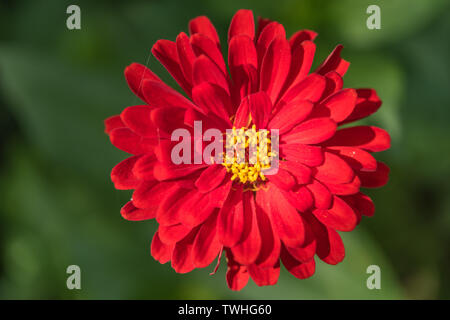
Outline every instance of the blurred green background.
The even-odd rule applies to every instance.
[[[448,121],[450,117],[450,2],[446,0],[345,0],[339,1],[307,0],[149,1],[36,1],[1,0],[0,5],[0,200],[0,299],[224,299],[335,299],[450,298],[450,135]],[[391,179],[386,187],[368,192],[375,200],[377,211],[373,218],[365,218],[355,232],[343,234],[347,255],[343,263],[333,267],[319,262],[316,274],[308,280],[297,280],[284,269],[276,286],[259,288],[252,282],[241,292],[229,292],[225,280],[225,263],[214,277],[208,275],[213,266],[184,275],[176,274],[170,267],[154,261],[149,252],[150,242],[156,226],[154,221],[135,223],[123,220],[119,211],[132,192],[114,190],[109,178],[110,169],[127,155],[112,146],[103,131],[103,119],[139,102],[128,88],[123,76],[123,69],[132,62],[147,64],[171,85],[175,83],[149,53],[152,44],[159,38],[174,39],[179,32],[187,30],[188,20],[199,15],[208,15],[216,26],[224,42],[231,15],[240,8],[254,9],[254,15],[274,19],[284,24],[289,34],[303,27],[319,32],[316,65],[340,42],[344,45],[343,57],[352,63],[344,81],[346,87],[374,87],[384,102],[382,108],[365,122],[388,128],[394,142],[390,150],[378,156],[391,167]],[[66,289],[66,267],[72,264],[81,266],[81,290]],[[381,290],[368,290],[366,269],[371,263],[382,267]],[[366,29],[367,7],[372,4],[380,5],[382,30]],[[68,30],[66,9],[71,3],[81,6],[81,30]]]

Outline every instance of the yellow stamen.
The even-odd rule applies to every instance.
[[[244,191],[257,191],[260,183],[266,181],[266,178],[262,170],[270,168],[271,160],[276,154],[275,152],[271,151],[271,141],[267,136],[267,132],[256,132],[256,126],[252,125],[251,129],[246,130],[246,128],[237,129],[233,126],[231,133],[227,135],[226,143],[227,147],[239,146],[244,147],[247,151],[250,146],[256,146],[252,158],[251,163],[249,163],[248,159],[238,159],[237,155],[238,151],[234,152],[232,157],[228,154],[224,154],[224,162],[223,164],[226,168],[227,172],[231,173],[231,181],[237,181],[245,185]]]

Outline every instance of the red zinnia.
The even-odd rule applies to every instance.
[[[218,34],[208,18],[202,16],[194,19],[189,23],[190,37],[181,32],[175,41],[159,40],[151,50],[190,98],[185,97],[167,85],[145,66],[135,63],[126,68],[125,77],[132,91],[144,101],[143,105],[129,107],[119,114],[104,121],[113,146],[134,155],[120,163],[112,170],[111,177],[117,189],[135,189],[132,198],[120,211],[127,220],[155,219],[160,224],[151,244],[151,253],[161,264],[170,261],[176,272],[183,273],[207,266],[225,250],[228,265],[227,280],[230,289],[241,290],[251,276],[258,286],[276,284],[280,270],[280,259],[288,271],[300,279],[310,277],[315,272],[315,255],[328,264],[338,264],[344,257],[344,246],[337,231],[351,231],[360,221],[362,215],[371,216],[375,213],[372,200],[360,191],[360,187],[379,187],[387,183],[389,167],[375,160],[371,153],[389,149],[391,139],[386,131],[372,126],[337,127],[370,116],[382,103],[373,89],[343,89],[343,77],[350,63],[340,57],[342,46],[338,46],[314,72],[310,73],[315,49],[314,39],[317,33],[307,30],[298,31],[287,41],[283,25],[261,18],[256,33],[252,11],[240,9],[232,19],[228,33],[228,71],[222,55]],[[258,128],[280,130],[278,174],[265,177],[256,174],[250,182],[238,168],[235,172],[220,164],[173,164],[170,158],[172,145],[170,135],[177,127],[192,131],[194,120],[201,120],[204,128],[218,128],[223,132],[232,128],[247,128],[254,125]]]

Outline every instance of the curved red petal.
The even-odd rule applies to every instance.
[[[145,138],[138,135],[128,128],[116,128],[110,132],[110,140],[113,145],[119,149],[128,153],[136,155],[147,153],[153,153],[154,140]]]
[[[236,12],[232,19],[228,32],[228,41],[230,42],[233,38],[238,35],[244,35],[248,36],[252,41],[255,36],[255,26],[254,21],[253,12],[250,10],[241,9]]]
[[[219,186],[222,182],[227,172],[224,166],[219,164],[215,164],[210,166],[202,172],[198,179],[195,181],[195,185],[200,192],[204,193],[209,192],[213,190]]]
[[[358,221],[358,217],[349,205],[343,200],[337,196],[333,196],[333,203],[331,208],[327,210],[322,210],[318,209],[313,211],[313,213],[318,220],[322,223],[328,227],[341,231],[350,231],[354,229]]]
[[[335,134],[337,126],[334,121],[328,118],[313,118],[302,123],[294,128],[289,132],[281,137],[281,141],[286,143],[303,144],[316,144],[324,141],[330,138]]]
[[[244,212],[244,229],[239,243],[231,248],[236,261],[244,265],[248,265],[254,263],[258,257],[261,249],[262,242],[257,221],[256,208],[255,200],[254,199],[254,195],[246,191],[243,196]]]
[[[158,76],[157,76],[149,69],[145,66],[141,64],[137,63],[133,63],[125,68],[124,74],[127,82],[131,90],[135,94],[144,101],[146,101],[145,97],[142,91],[142,85],[144,80],[151,80],[161,82]]]
[[[375,171],[371,172],[360,171],[357,173],[361,181],[361,186],[367,188],[376,188],[384,186],[388,182],[390,169],[387,165],[377,160],[377,168]]]
[[[112,169],[111,174],[111,179],[113,182],[116,189],[121,190],[127,190],[136,188],[140,182],[133,172],[133,169],[137,161],[139,160],[140,156],[134,156],[124,160],[118,164]]]
[[[312,102],[308,101],[301,101],[293,100],[288,103],[279,103],[277,106],[277,110],[268,125],[268,129],[278,129],[280,135],[281,135],[289,131],[293,128],[301,123],[311,112],[314,106]]]
[[[367,150],[373,152],[378,152],[386,150],[390,148],[390,137],[388,133],[384,130],[380,128],[372,126],[356,126],[338,130],[333,137],[324,143],[324,145],[329,146],[351,146]]]
[[[182,31],[176,38],[176,45],[178,57],[180,62],[180,66],[183,73],[184,77],[188,83],[192,84],[192,72],[193,64],[195,60],[196,56],[192,48],[189,37]]]
[[[201,268],[205,267],[212,263],[219,253],[222,248],[222,244],[219,240],[216,230],[217,222],[217,214],[215,214],[210,216],[208,220],[203,223],[198,232],[193,245],[193,257],[194,263],[196,267]]]
[[[350,64],[349,62],[343,59],[342,59],[340,55],[343,48],[343,46],[342,45],[338,45],[322,64],[317,68],[316,72],[323,75],[331,71],[335,71],[342,76],[344,76]]]
[[[132,201],[129,201],[122,207],[120,212],[123,218],[130,221],[139,221],[153,219],[156,217],[156,210],[155,208],[149,209],[142,209],[135,207]]]
[[[181,67],[180,61],[178,55],[176,43],[172,41],[166,40],[158,40],[154,45],[151,50],[153,54],[167,70],[177,82],[185,92],[189,95],[191,94],[191,85],[185,77]]]
[[[279,276],[280,272],[280,265],[279,258],[277,262],[273,267],[263,268],[254,264],[248,266],[248,271],[250,275],[253,280],[258,286],[275,285],[278,281]]]
[[[289,72],[291,61],[291,53],[289,43],[286,39],[277,38],[272,41],[267,50],[262,61],[260,72],[260,90],[266,92],[273,104],[275,104]]]
[[[156,129],[153,124],[151,120],[151,113],[152,109],[148,106],[132,106],[125,108],[121,114],[122,121],[126,124],[126,126],[139,135],[146,137],[156,137],[157,133]]]
[[[290,273],[299,279],[305,279],[311,277],[315,272],[315,260],[311,258],[308,262],[303,262],[299,261],[292,256],[284,247],[281,254],[281,260],[283,264]]]
[[[382,102],[374,89],[356,89],[357,97],[356,105],[353,111],[342,123],[347,123],[355,121],[367,117],[377,111],[381,107]]]
[[[314,175],[316,179],[326,183],[342,184],[351,182],[354,178],[355,174],[352,168],[348,165],[346,161],[334,154],[329,152],[324,152],[324,162],[319,166],[315,167],[315,173]]]
[[[117,128],[122,128],[126,127],[126,126],[121,119],[120,115],[114,115],[104,120],[105,129],[105,133],[110,134],[111,131]]]
[[[280,150],[284,158],[289,161],[299,162],[308,166],[312,167],[317,166],[322,164],[324,160],[324,157],[322,149],[320,146],[311,146],[303,144],[293,143],[287,144],[280,144]]]
[[[157,231],[154,235],[151,245],[151,254],[155,260],[156,260],[163,264],[167,263],[171,259],[174,246],[172,245],[167,245],[161,242],[159,238],[158,232]]]
[[[247,285],[249,278],[249,274],[246,266],[241,265],[235,262],[233,259],[231,252],[228,250],[226,251],[227,255],[228,265],[226,276],[228,287],[232,290],[238,291],[242,289]]]
[[[219,37],[215,28],[209,19],[205,16],[200,16],[193,19],[189,22],[189,30],[191,35],[197,34],[201,34],[209,38],[214,41],[214,43],[218,46],[220,46],[219,39]]]

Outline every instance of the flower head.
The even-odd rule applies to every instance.
[[[373,89],[343,88],[343,77],[350,63],[340,57],[342,46],[338,46],[315,71],[310,71],[316,47],[314,40],[317,34],[308,30],[298,31],[287,40],[283,25],[260,18],[256,33],[252,11],[240,9],[233,18],[228,31],[228,69],[223,56],[218,34],[208,18],[199,16],[189,23],[190,36],[180,32],[175,41],[158,40],[151,50],[185,92],[186,97],[167,85],[145,66],[135,63],[126,68],[125,77],[131,89],[144,103],[126,108],[121,114],[104,120],[112,145],[133,155],[120,163],[112,170],[111,177],[117,189],[134,189],[132,198],[121,210],[122,217],[129,220],[156,219],[159,225],[152,241],[151,254],[161,263],[171,262],[176,272],[183,273],[209,265],[225,251],[228,266],[227,283],[232,290],[241,290],[251,277],[259,286],[276,284],[280,270],[280,261],[291,274],[301,279],[314,275],[316,257],[329,264],[338,264],[344,257],[344,246],[338,231],[352,231],[364,216],[373,216],[374,202],[359,189],[379,187],[387,183],[389,168],[374,158],[373,153],[389,149],[391,137],[382,129],[371,126],[341,126],[368,116],[380,108],[381,102]],[[238,162],[238,150],[233,154],[214,152],[210,153],[219,161],[208,161],[202,156],[208,148],[206,133],[209,128],[220,132],[219,145],[241,143],[244,161]],[[173,162],[173,156],[179,142],[173,139],[173,133],[180,129],[189,134],[181,158],[192,148],[199,158],[195,161]],[[203,138],[196,139],[195,125],[202,125]],[[274,157],[278,160],[275,172],[266,171],[272,168]],[[277,143],[268,132],[277,131]]]

